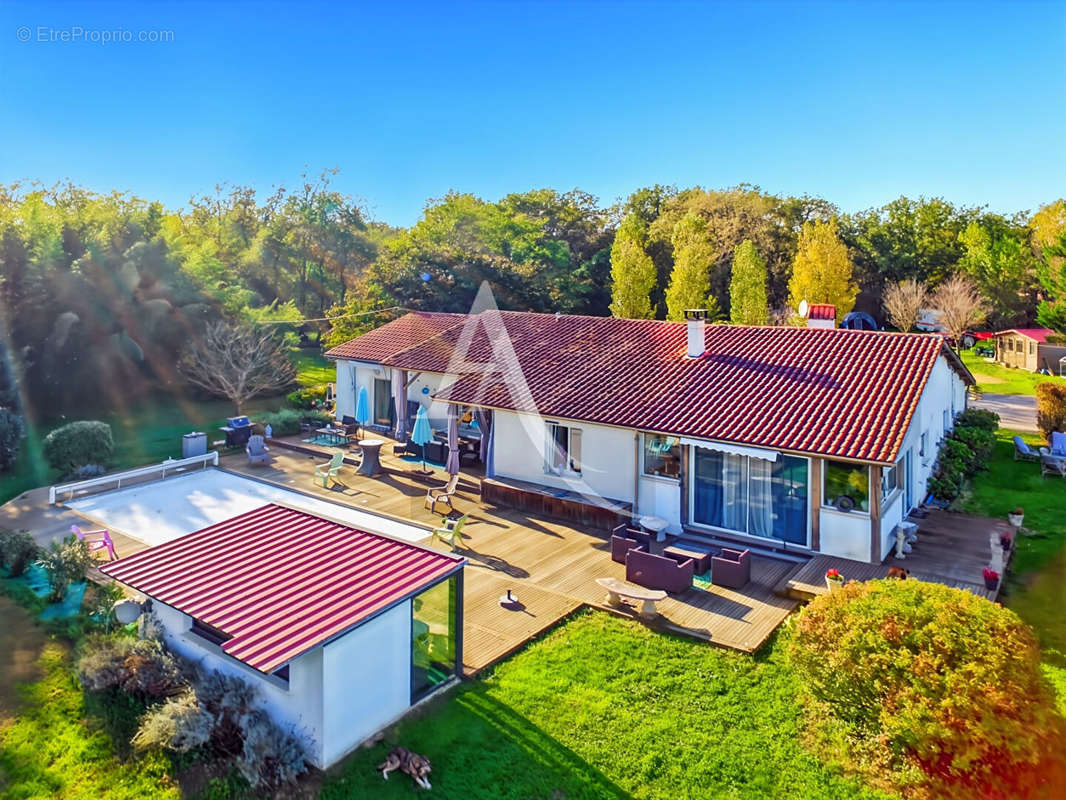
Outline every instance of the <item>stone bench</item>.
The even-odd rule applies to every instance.
[[[616,607],[622,606],[622,598],[640,601],[641,605],[638,611],[639,615],[646,619],[653,618],[658,614],[655,603],[666,598],[667,592],[660,590],[648,589],[630,584],[614,578],[599,578],[595,581],[607,591],[606,601],[607,606]]]

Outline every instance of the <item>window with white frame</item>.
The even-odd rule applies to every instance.
[[[929,449],[928,442],[928,432],[922,432],[920,438],[920,444],[919,455],[923,460],[923,464],[928,464],[932,455]]]
[[[903,462],[901,461],[890,467],[886,467],[882,468],[881,481],[881,494],[882,504],[884,504],[896,490],[902,487],[902,479],[904,472]]]
[[[643,473],[649,476],[676,479],[680,477],[681,455],[681,448],[680,439],[676,437],[653,434],[643,434]]]
[[[546,471],[556,474],[567,472],[581,473],[581,429],[567,426],[553,422],[547,422]]]

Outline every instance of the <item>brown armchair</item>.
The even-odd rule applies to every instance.
[[[620,524],[611,530],[612,536],[631,539],[636,541],[644,546],[645,550],[650,550],[652,536],[644,531],[624,524]]]
[[[736,589],[742,589],[750,580],[750,550],[739,551],[723,548],[720,554],[712,557],[711,562],[711,581],[713,585]]]
[[[611,550],[612,560],[618,563],[625,564],[627,553],[631,550],[638,550],[647,552],[648,548],[647,545],[626,536],[611,535]]]
[[[692,587],[694,565],[691,559],[680,562],[637,549],[629,549],[626,554],[626,581],[648,588],[659,589],[674,593],[684,592]]]

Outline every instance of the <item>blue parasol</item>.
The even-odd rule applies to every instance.
[[[361,387],[359,391],[356,410],[355,418],[360,427],[364,426],[370,419],[369,404],[367,391],[365,387]]]
[[[433,440],[433,432],[431,428],[425,406],[420,404],[419,405],[411,437],[412,442],[421,447],[422,456],[422,463],[423,471],[426,471],[425,452],[425,445]]]

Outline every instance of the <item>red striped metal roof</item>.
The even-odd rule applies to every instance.
[[[475,325],[465,357],[467,364],[489,364],[491,374],[483,375],[471,367],[456,371],[471,373],[437,395],[443,399],[495,408],[535,412],[546,416],[833,457],[888,464],[897,460],[908,425],[939,354],[970,384],[974,379],[938,336],[830,329],[710,325],[705,328],[706,353],[696,359],[687,358],[685,323],[501,311],[468,318]],[[464,329],[459,325],[422,344],[383,360],[387,364],[405,369],[444,373],[456,368],[450,359]],[[500,363],[497,354],[513,348],[518,364]],[[489,339],[509,342],[495,355]],[[524,381],[530,390],[525,396],[510,389]]]
[[[1056,332],[1050,329],[1038,328],[1036,329],[1009,329],[1001,331],[995,333],[994,336],[999,336],[1009,334],[1016,334],[1034,340],[1039,343],[1046,343],[1048,336],[1052,335]]]
[[[328,351],[326,357],[331,358],[378,362],[412,347],[422,344],[450,328],[462,324],[466,318],[466,314],[427,312],[412,312]]]
[[[411,595],[462,566],[464,559],[357,529],[292,508],[271,504],[103,566],[103,573],[232,637],[221,646],[224,652],[267,674],[307,651],[348,630],[384,608]]]

